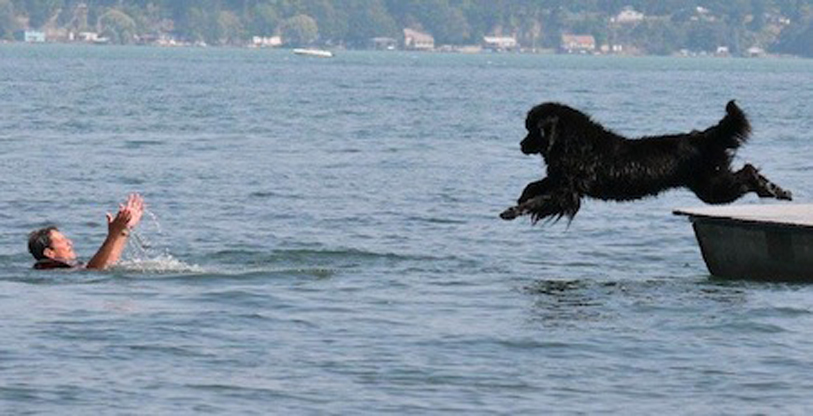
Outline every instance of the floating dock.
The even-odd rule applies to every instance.
[[[711,274],[718,277],[736,279],[750,279],[776,281],[813,281],[813,204],[789,204],[785,205],[757,205],[717,206],[674,210],[674,214],[688,216],[691,221],[704,259]]]

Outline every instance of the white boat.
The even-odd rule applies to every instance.
[[[739,279],[777,280],[781,281],[794,280],[813,281],[813,204],[785,204],[779,205],[747,205],[682,209],[674,210],[675,214],[688,216],[691,221],[704,259],[711,274],[718,277]]]
[[[334,55],[331,51],[319,49],[302,48],[298,48],[293,50],[294,54],[306,56],[320,57],[325,58],[334,57]]]

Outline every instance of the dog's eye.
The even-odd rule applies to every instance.
[[[558,117],[547,117],[543,121],[539,123],[539,127],[540,135],[545,136],[551,135],[558,121]]]
[[[544,123],[539,123],[538,127],[536,130],[538,133],[540,137],[545,137],[547,133],[546,131],[546,127]]]

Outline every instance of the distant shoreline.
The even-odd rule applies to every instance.
[[[637,53],[604,53],[600,52],[584,53],[569,53],[561,52],[551,49],[503,51],[497,51],[485,49],[474,50],[470,47],[441,47],[430,50],[398,49],[386,50],[372,48],[316,47],[315,48],[330,51],[356,51],[389,53],[400,52],[427,54],[491,55],[547,55],[570,56],[617,57],[627,57],[631,58],[644,57],[706,58],[714,59],[729,58],[758,59],[811,59],[804,56],[796,55],[765,53],[758,56],[746,56],[730,54],[717,54],[709,52],[679,52],[668,55],[664,55]],[[242,46],[234,45],[206,45],[181,43],[170,45],[148,44],[131,44],[127,45],[104,43],[76,42],[35,42],[0,40],[0,45],[30,46],[35,47],[50,46],[70,47],[74,46],[101,47],[124,47],[170,49],[220,49],[275,50],[293,52],[297,47],[274,47],[247,45]]]

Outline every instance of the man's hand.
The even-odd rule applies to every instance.
[[[121,204],[118,212],[115,217],[111,214],[107,212],[108,231],[108,235],[102,245],[94,256],[88,263],[86,267],[89,269],[104,269],[116,263],[124,249],[129,234],[129,230],[137,226],[140,221],[143,214],[144,207],[143,198],[137,194],[130,194],[125,205]]]
[[[130,194],[125,205],[121,204],[117,214],[114,218],[111,213],[107,213],[108,230],[110,235],[114,235],[120,233],[124,233],[137,226],[139,223],[143,214],[144,207],[143,198],[138,194]]]

